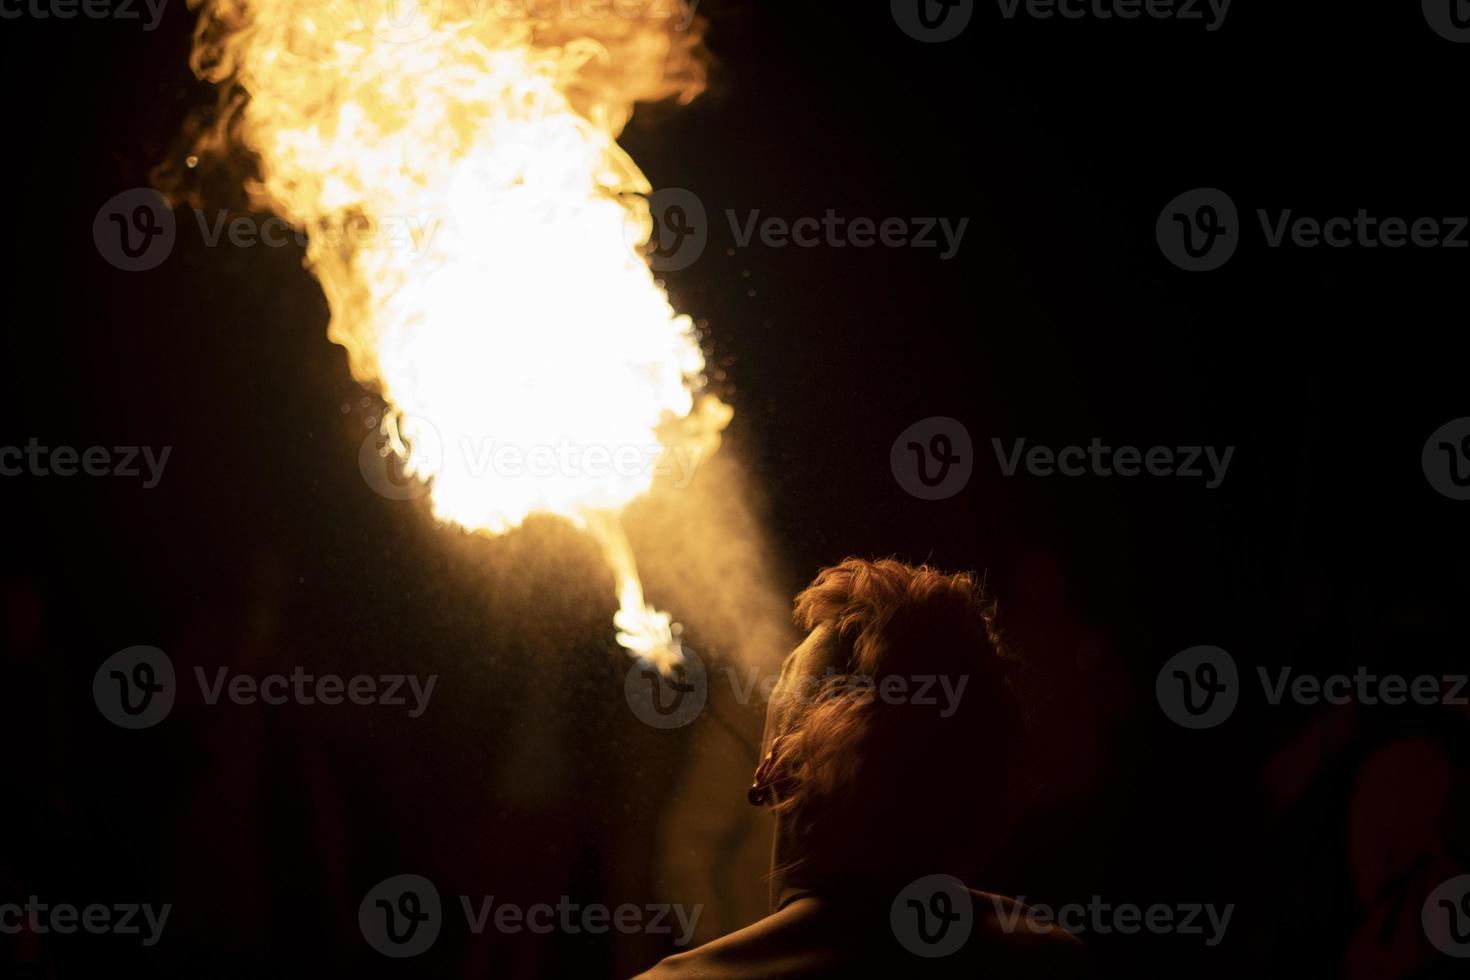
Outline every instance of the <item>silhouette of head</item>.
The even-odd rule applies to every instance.
[[[1016,664],[1007,657],[995,625],[995,609],[972,574],[949,574],[892,560],[872,562],[852,558],[824,570],[795,600],[795,619],[809,635],[787,658],[768,706],[762,755],[751,790],[751,802],[771,805],[777,817],[776,873],[791,884],[938,872],[972,875],[1002,836],[1004,804],[1023,725],[1009,681]]]

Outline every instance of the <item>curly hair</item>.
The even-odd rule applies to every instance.
[[[851,558],[824,570],[795,600],[795,621],[806,631],[829,627],[832,660],[813,697],[802,702],[779,742],[773,764],[779,772],[772,809],[787,818],[805,853],[824,846],[869,846],[878,827],[903,839],[908,818],[916,820],[906,845],[944,821],[940,813],[956,816],[955,834],[973,834],[973,812],[1000,794],[1005,764],[1022,729],[1021,715],[1009,683],[1017,665],[1004,645],[996,623],[996,604],[986,596],[983,583],[970,573],[949,574],[927,566],[914,567],[892,559],[873,561]],[[887,677],[903,684],[923,676],[964,680],[949,716],[934,707],[877,696]]]

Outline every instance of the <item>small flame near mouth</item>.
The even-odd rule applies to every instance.
[[[647,604],[620,516],[624,507],[652,487],[654,472],[578,468],[512,479],[486,468],[460,447],[483,445],[600,447],[684,446],[703,457],[713,452],[732,413],[705,389],[705,360],[691,319],[675,311],[643,254],[652,232],[648,180],[616,141],[638,102],[692,99],[704,86],[698,21],[647,3],[636,16],[532,17],[488,0],[370,0],[316,3],[299,0],[193,0],[199,14],[191,65],[200,77],[221,86],[221,112],[193,150],[198,157],[244,148],[255,156],[258,177],[247,185],[253,201],[305,229],[406,226],[406,235],[311,235],[306,257],[331,306],[329,337],[347,350],[354,377],[377,390],[388,404],[382,430],[409,474],[426,480],[435,517],[475,533],[504,534],[536,512],[560,515],[596,536],[615,575],[617,641],[631,653],[667,668],[680,658],[677,624]],[[442,451],[416,454],[412,419],[432,425]]]

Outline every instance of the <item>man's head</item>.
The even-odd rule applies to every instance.
[[[796,598],[795,617],[808,636],[787,658],[767,711],[766,732],[751,798],[771,803],[778,818],[778,864],[790,880],[872,877],[898,873],[941,871],[968,873],[998,832],[999,824],[986,818],[1005,795],[1022,721],[1007,680],[1014,669],[998,637],[993,606],[974,577],[896,562],[849,559],[825,570]]]

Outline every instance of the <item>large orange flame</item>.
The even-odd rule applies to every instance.
[[[660,0],[640,5],[587,3],[580,13],[564,1],[557,16],[503,0],[337,0],[202,0],[192,64],[198,75],[222,86],[229,111],[201,143],[202,151],[240,145],[259,157],[255,200],[303,228],[408,227],[410,235],[312,236],[306,256],[331,305],[330,338],[347,349],[355,377],[379,390],[389,406],[383,429],[408,472],[429,482],[434,515],[471,531],[498,535],[535,513],[560,514],[599,536],[617,578],[619,641],[632,652],[659,660],[678,655],[669,616],[647,606],[617,514],[653,484],[659,448],[681,440],[684,451],[712,450],[730,411],[702,389],[704,362],[692,322],[674,311],[642,255],[652,229],[646,198],[650,184],[616,140],[638,101],[691,98],[703,87],[697,24]],[[509,473],[494,464],[503,449],[524,458],[555,447],[556,464]]]

